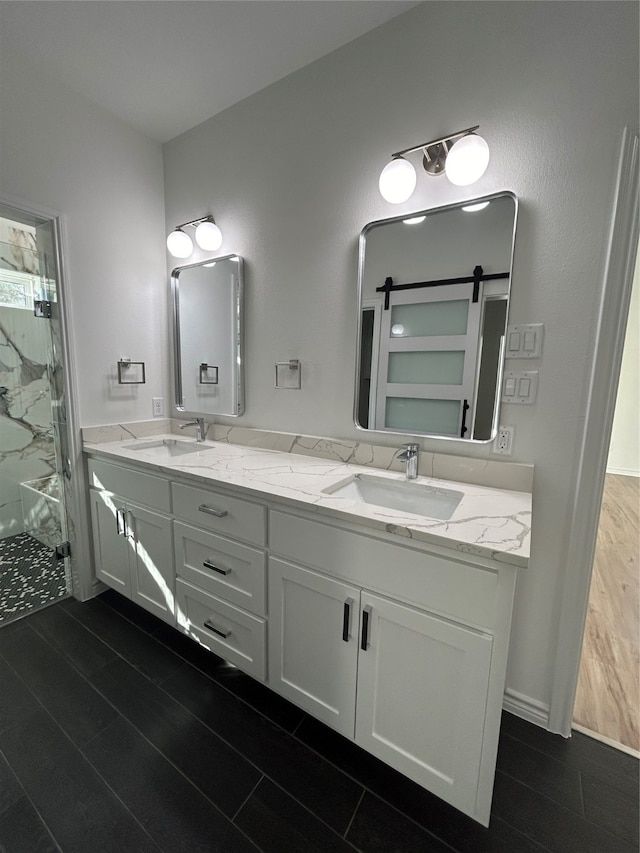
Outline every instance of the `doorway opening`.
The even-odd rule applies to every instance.
[[[640,444],[638,424],[640,413],[640,368],[639,345],[640,305],[640,262],[636,259],[635,272],[602,501],[573,721],[574,728],[632,754],[640,757],[640,477]]]
[[[2,204],[0,208],[0,626],[70,595],[71,589],[66,501],[66,484],[70,478],[61,321],[58,294],[59,277],[57,238],[53,222]]]

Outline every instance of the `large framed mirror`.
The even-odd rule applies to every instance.
[[[356,384],[354,417],[357,427],[368,430],[481,442],[493,440],[497,429],[518,200],[512,193],[504,192],[458,204],[369,223],[361,232],[360,245]]]
[[[174,376],[175,406],[178,413],[192,415],[216,415],[237,416],[244,412],[242,343],[243,263],[238,255],[230,255],[223,257],[175,268],[171,275],[173,310]]]

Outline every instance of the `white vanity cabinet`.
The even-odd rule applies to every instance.
[[[174,624],[174,570],[172,554],[172,536],[168,483],[161,478],[97,460],[89,460],[90,502],[96,576],[105,583],[170,624]]]
[[[271,515],[271,554],[269,562],[269,683],[271,687],[387,763],[482,823],[488,823],[498,738],[515,573],[513,567],[498,569],[450,558],[275,510]]]
[[[143,464],[114,463],[92,456],[88,462],[96,571],[97,577],[274,690],[480,823],[488,826],[496,761],[516,574],[515,565],[403,536],[396,528],[386,530],[331,516],[266,493],[263,501],[254,492],[223,484],[196,481],[178,472],[146,473]]]
[[[224,492],[173,482],[171,486],[173,502],[176,581],[176,622],[179,629],[211,650],[259,680],[266,680],[266,555],[264,549],[266,542],[266,508],[259,504],[234,497]]]

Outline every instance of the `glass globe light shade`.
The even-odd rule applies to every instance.
[[[217,250],[222,245],[222,233],[220,229],[214,222],[208,221],[204,221],[199,224],[195,231],[195,239],[199,247],[206,250]]]
[[[415,189],[417,178],[415,170],[411,163],[402,157],[398,157],[391,160],[382,171],[379,180],[379,187],[382,197],[387,201],[394,204],[401,203],[409,199]]]
[[[466,186],[472,184],[480,178],[486,170],[489,160],[489,146],[483,138],[475,134],[468,134],[454,143],[446,158],[445,171],[448,179],[457,186]]]
[[[193,249],[193,243],[190,237],[180,229],[176,229],[168,235],[166,243],[168,251],[176,258],[188,258]]]

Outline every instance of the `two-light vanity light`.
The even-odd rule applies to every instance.
[[[409,199],[416,187],[417,177],[415,168],[404,155],[423,150],[422,166],[429,175],[436,176],[445,173],[450,182],[458,186],[468,186],[478,180],[485,173],[489,160],[489,149],[486,141],[475,133],[479,125],[448,136],[415,146],[393,154],[391,161],[383,168],[379,181],[380,193],[387,202],[394,203],[402,203]]]
[[[168,251],[176,258],[186,258],[190,256],[194,248],[192,239],[183,229],[190,226],[195,228],[195,241],[202,250],[213,251],[219,249],[222,243],[222,232],[215,223],[212,215],[208,215],[177,226],[169,235],[166,242]]]

